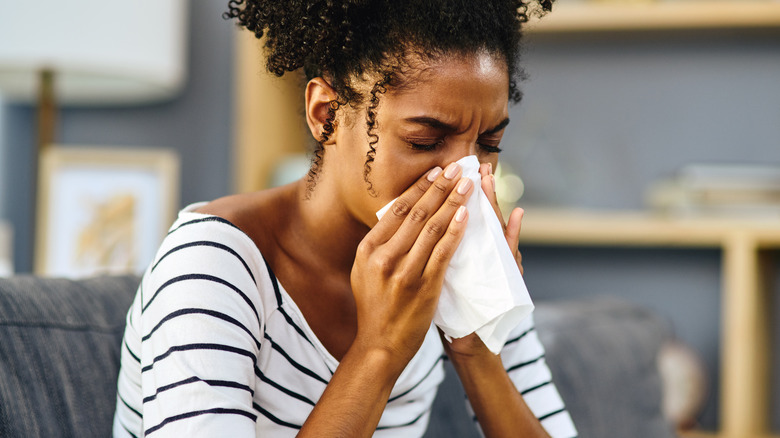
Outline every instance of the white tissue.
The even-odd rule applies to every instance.
[[[433,321],[442,331],[449,342],[453,338],[460,338],[475,332],[494,355],[499,353],[510,333],[520,322],[532,312],[534,307],[515,260],[504,236],[502,227],[486,195],[482,190],[478,158],[472,155],[457,161],[463,167],[463,176],[471,179],[475,188],[466,205],[469,215],[464,236],[452,258],[445,274],[443,287]],[[381,218],[392,205],[394,200],[377,212],[377,217]]]

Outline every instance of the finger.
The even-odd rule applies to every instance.
[[[442,173],[442,169],[438,166],[436,166],[418,179],[417,181],[395,200],[392,205],[385,214],[372,229],[367,237],[373,240],[376,244],[381,244],[386,242],[393,236],[404,221],[412,208],[427,191]]]
[[[522,255],[519,249],[519,236],[521,228],[521,224],[524,213],[523,208],[515,208],[510,215],[507,224],[505,237],[510,248],[515,258],[517,265],[522,275],[523,272],[522,259]]]
[[[515,257],[516,262],[518,267],[521,274],[522,276],[524,273],[524,269],[522,263],[522,255],[520,251],[518,250]]]
[[[421,267],[425,266],[436,246],[446,233],[454,217],[465,211],[465,203],[474,190],[474,183],[468,178],[462,178],[459,182],[455,190],[451,192],[446,201],[442,204],[440,208],[426,224],[416,237],[413,247],[409,251],[409,259],[410,263],[417,263]]]
[[[524,214],[524,210],[518,207],[513,210],[508,219],[505,232],[505,237],[510,247],[513,251],[513,253],[517,251],[519,243],[519,238],[521,226],[522,218]]]
[[[424,194],[410,209],[403,222],[388,242],[392,250],[401,253],[408,253],[425,227],[439,226],[442,233],[447,227],[447,223],[461,203],[459,200],[463,198],[463,194],[453,190],[457,185],[464,194],[469,187],[463,188],[462,184],[470,183],[469,179],[461,179],[462,169],[458,163],[451,163],[435,180]],[[448,212],[449,216],[443,223],[441,217],[436,221],[431,222],[432,219],[441,208]]]
[[[465,206],[460,206],[450,221],[446,231],[442,237],[437,241],[429,256],[423,272],[423,276],[439,285],[443,284],[444,275],[452,257],[463,237],[468,219],[468,211]]]
[[[481,179],[481,185],[482,189],[490,203],[502,226],[505,232],[506,230],[506,226],[504,218],[501,212],[498,204],[495,186],[495,176],[491,173]]]
[[[479,173],[482,178],[483,176],[483,178],[492,173],[492,164],[490,163],[481,163],[479,169]]]

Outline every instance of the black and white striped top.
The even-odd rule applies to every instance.
[[[115,437],[170,436],[294,437],[324,390],[339,363],[319,341],[250,238],[224,219],[193,212],[201,203],[183,209],[145,275],[128,315],[122,353],[113,433]],[[443,377],[443,350],[436,329],[431,327],[422,346],[397,381],[376,432],[375,437],[412,437],[424,434],[437,388]],[[506,368],[534,413],[553,437],[571,438],[577,433],[552,381],[543,352],[529,317],[501,352]]]

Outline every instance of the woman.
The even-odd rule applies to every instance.
[[[522,324],[497,357],[474,335],[446,342],[431,324],[447,265],[462,236],[469,216],[463,205],[474,190],[484,190],[498,212],[491,169],[497,164],[500,140],[508,121],[508,102],[520,100],[514,79],[521,24],[527,20],[522,2],[424,1],[232,1],[227,15],[266,40],[269,70],[279,75],[303,67],[309,79],[305,92],[305,116],[317,144],[309,176],[291,185],[190,206],[181,213],[144,278],[127,320],[114,436],[345,436],[420,436],[426,428],[430,407],[443,374],[442,359],[451,360],[465,389],[478,422],[486,436],[574,436],[576,432],[551,380],[530,318]],[[474,187],[454,161],[473,154],[480,159],[481,187]],[[516,255],[522,210],[516,209],[509,217],[505,237]],[[389,213],[378,221],[375,212],[397,197]]]

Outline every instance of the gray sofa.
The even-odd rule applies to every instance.
[[[76,281],[25,276],[0,279],[0,437],[110,437],[115,400],[120,345],[126,314],[139,281],[138,277],[102,277]],[[537,304],[536,316],[537,330],[547,350],[547,358],[556,382],[582,437],[638,437],[659,438],[675,436],[660,414],[661,385],[655,362],[660,346],[669,335],[668,327],[651,313],[624,302],[601,300]],[[466,414],[462,390],[451,369],[436,401],[427,437],[476,437],[471,418]]]

